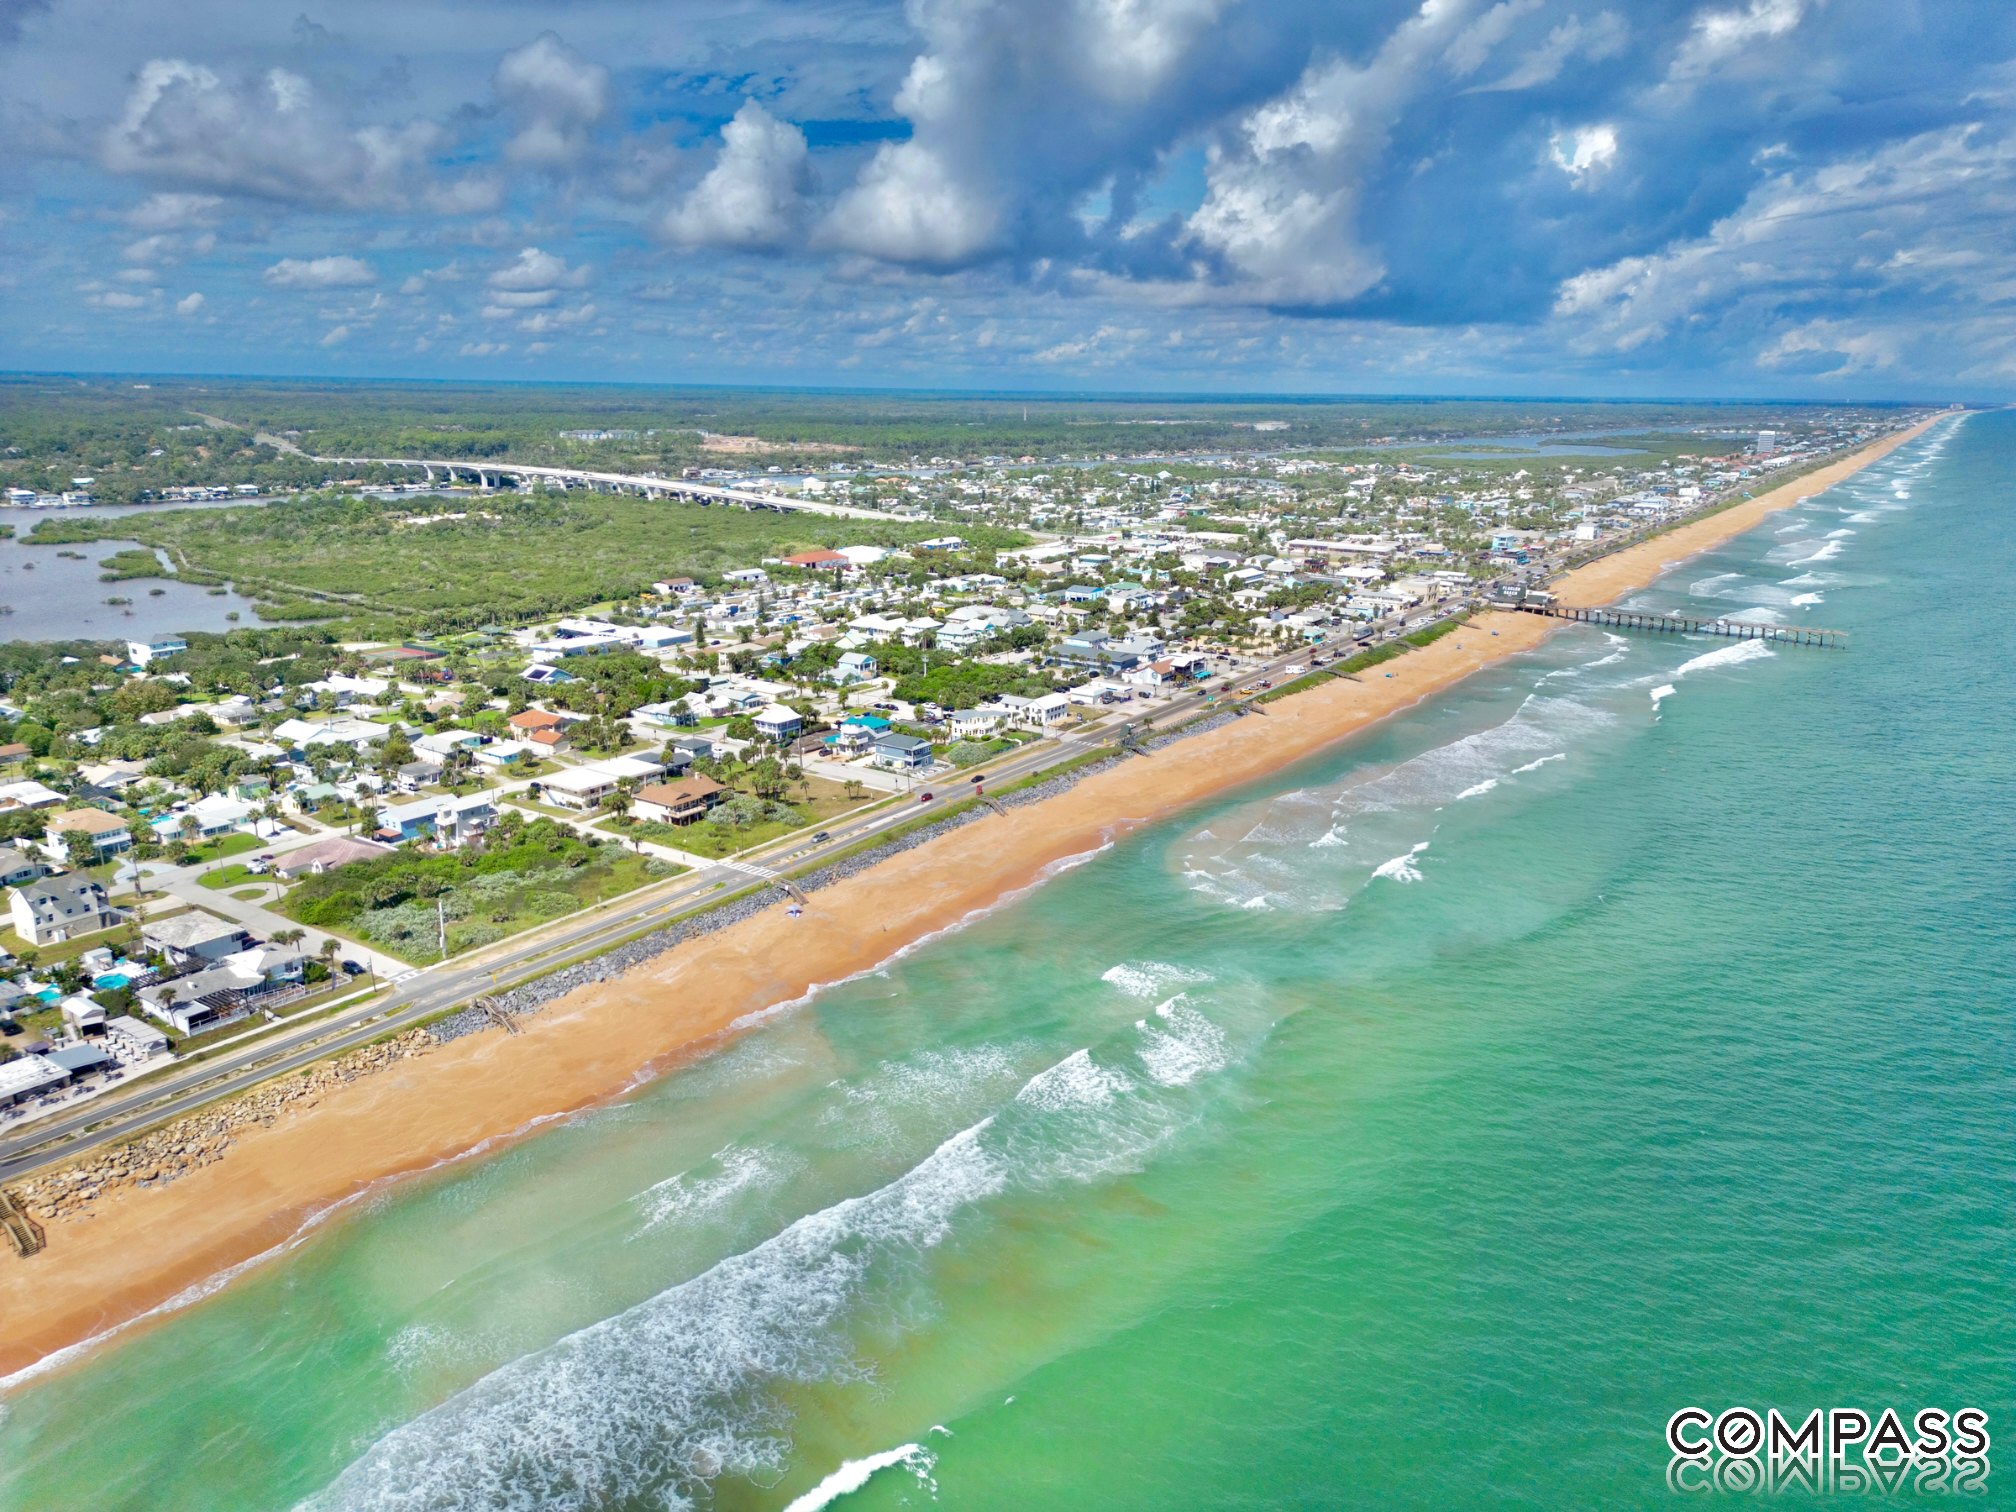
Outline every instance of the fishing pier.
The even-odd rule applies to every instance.
[[[1717,636],[1739,639],[1846,649],[1849,641],[1846,632],[1805,626],[1779,625],[1717,619],[1701,619],[1681,614],[1665,614],[1604,608],[1578,608],[1524,601],[1498,603],[1493,606],[1609,628]]]

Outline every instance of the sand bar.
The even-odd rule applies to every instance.
[[[744,1016],[875,966],[906,945],[1039,880],[1046,867],[1235,785],[1260,778],[1545,638],[1559,622],[1520,613],[1486,612],[1455,633],[1351,681],[1339,680],[1268,706],[1268,717],[1241,720],[1091,775],[1061,795],[947,833],[815,895],[801,918],[777,909],[682,945],[621,978],[579,990],[526,1021],[522,1035],[474,1034],[332,1093],[316,1107],[246,1133],[224,1159],[161,1187],[129,1191],[86,1220],[49,1225],[50,1249],[26,1263],[0,1259],[0,1377],[136,1318],[288,1240],[336,1203],[523,1131],[540,1119],[596,1105],[635,1083],[640,1068],[668,1070]],[[1581,568],[1555,586],[1562,603],[1592,607],[1650,583],[1675,561],[1724,542],[1866,465],[1931,425],[1931,421],[1781,488]]]

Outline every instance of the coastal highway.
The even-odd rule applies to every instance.
[[[789,872],[810,870],[966,794],[973,787],[971,771],[917,783],[916,794],[831,823],[825,840],[810,845],[795,837],[598,906],[583,915],[460,961],[424,969],[392,984],[388,990],[310,1023],[277,1031],[191,1067],[174,1069],[13,1130],[0,1140],[0,1182],[120,1140],[282,1074],[405,1029],[486,993],[500,992],[633,936],[711,907],[723,897]],[[1038,774],[1114,742],[1119,715],[1087,735],[1033,741],[980,768],[981,786],[994,788]],[[1137,738],[1183,723],[1214,700],[1200,690],[1178,696],[1132,722]],[[1286,665],[1310,660],[1306,648],[1248,670],[1241,683],[1274,677]]]

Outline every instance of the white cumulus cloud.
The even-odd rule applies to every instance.
[[[562,168],[579,161],[590,148],[592,128],[608,114],[611,101],[609,70],[587,61],[550,30],[526,45],[504,55],[495,74],[494,90],[518,129],[505,146],[506,156],[514,162],[538,168]]]
[[[359,258],[338,255],[305,260],[286,257],[265,270],[265,282],[277,287],[320,289],[368,285],[377,279],[376,269]]]
[[[670,238],[688,246],[708,245],[747,248],[773,248],[786,244],[800,233],[808,175],[808,150],[805,136],[795,125],[776,119],[754,100],[746,102],[722,130],[723,147],[716,163],[688,196],[664,218],[663,229]]]

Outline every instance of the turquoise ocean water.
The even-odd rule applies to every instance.
[[[1952,422],[1799,510],[1683,567],[1634,602],[1773,616],[1852,631],[1849,653],[1575,630],[1318,759],[1086,858],[988,916],[774,1016],[690,1070],[335,1216],[294,1250],[69,1370],[8,1383],[0,1429],[0,1509],[756,1509],[827,1503],[853,1508],[1628,1508],[1668,1504],[1663,1426],[1678,1407],[1979,1406],[2007,1425],[2014,1344],[2011,973],[2015,414]],[[1985,1501],[2016,1502],[1996,1470]]]

